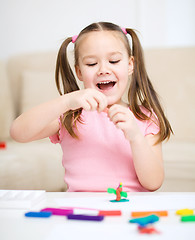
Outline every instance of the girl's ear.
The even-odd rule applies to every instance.
[[[82,74],[79,66],[75,66],[75,71],[77,76],[80,81],[83,81]]]
[[[134,68],[134,58],[132,55],[129,59],[129,68],[128,73],[129,77],[133,72]]]

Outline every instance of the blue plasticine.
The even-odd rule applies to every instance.
[[[28,217],[32,217],[47,218],[49,217],[53,214],[50,212],[28,212],[24,214],[26,215],[24,216]]]
[[[149,216],[141,218],[135,218],[128,221],[131,223],[136,223],[140,225],[142,227],[144,227],[148,225],[149,224],[151,224],[155,222],[159,221],[159,217],[156,215],[149,215]]]

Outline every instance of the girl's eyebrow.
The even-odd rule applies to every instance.
[[[96,55],[87,55],[83,57],[82,60],[93,58],[93,59],[98,57],[94,56]]]
[[[110,56],[117,55],[122,55],[122,53],[118,51],[116,52],[112,52],[108,55]]]
[[[95,55],[87,55],[83,57],[82,60],[93,58],[93,59],[98,57]],[[118,51],[114,52],[111,52],[107,55],[110,57],[114,55],[122,55],[122,53]]]

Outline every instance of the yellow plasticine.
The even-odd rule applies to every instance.
[[[193,215],[194,213],[193,209],[179,209],[181,210],[177,210],[176,213],[178,215],[184,216],[185,215]]]

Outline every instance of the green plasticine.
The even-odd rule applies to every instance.
[[[186,216],[182,216],[181,219],[182,222],[195,222],[195,215],[190,215]]]
[[[108,188],[107,191],[108,193],[112,193],[116,194],[116,190],[112,188]]]

